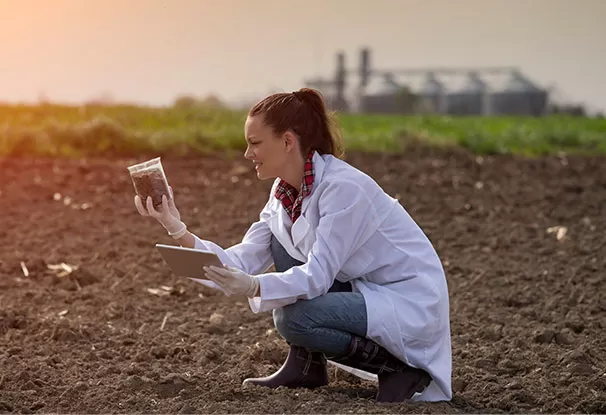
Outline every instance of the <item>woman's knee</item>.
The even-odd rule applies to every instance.
[[[273,311],[274,324],[277,330],[284,339],[296,344],[301,337],[306,335],[311,328],[310,325],[310,320],[307,315],[308,306],[307,308],[308,301],[304,300],[299,300],[297,302]]]

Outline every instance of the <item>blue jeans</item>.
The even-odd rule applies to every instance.
[[[335,280],[328,293],[310,300],[298,300],[297,302],[273,311],[273,316],[275,327],[284,339],[294,345],[306,348],[314,352],[322,352],[329,358],[343,355],[347,353],[353,334],[362,337],[366,337],[367,329],[367,322],[366,305],[362,294],[351,292],[351,286],[350,282],[344,283]],[[294,266],[302,265],[302,263],[291,257],[276,239],[272,235],[271,249],[276,271],[283,272]]]

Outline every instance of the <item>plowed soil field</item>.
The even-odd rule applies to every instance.
[[[537,159],[503,156],[477,157],[472,154],[418,147],[400,155],[350,153],[346,160],[373,176],[391,195],[396,195],[429,236],[445,264],[451,297],[454,399],[450,403],[376,404],[376,385],[330,367],[330,385],[314,391],[241,387],[243,378],[273,373],[285,359],[288,348],[273,327],[271,313],[252,314],[244,298],[226,297],[196,283],[173,276],[154,248],[154,243],[174,243],[154,219],[139,216],[133,204],[133,188],[125,166],[147,159],[109,158],[80,160],[0,159],[0,412],[143,413],[315,413],[606,412],[606,158],[556,156]],[[250,164],[241,157],[206,156],[162,159],[183,219],[194,233],[226,247],[239,241],[267,199],[271,181],[258,181]]]

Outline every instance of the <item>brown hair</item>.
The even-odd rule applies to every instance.
[[[268,96],[253,106],[249,112],[248,116],[262,115],[265,123],[273,129],[274,133],[282,134],[289,129],[299,136],[301,150],[304,156],[309,150],[314,150],[321,154],[331,154],[340,158],[344,155],[344,145],[339,125],[334,113],[328,111],[326,104],[320,92],[309,88],[303,88],[291,93],[278,93]]]

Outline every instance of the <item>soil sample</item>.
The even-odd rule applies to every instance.
[[[170,196],[167,180],[159,157],[146,162],[140,163],[136,165],[128,167],[135,190],[140,197],[145,208],[147,199],[150,196],[155,209],[162,204],[162,196],[166,195],[169,200]]]

